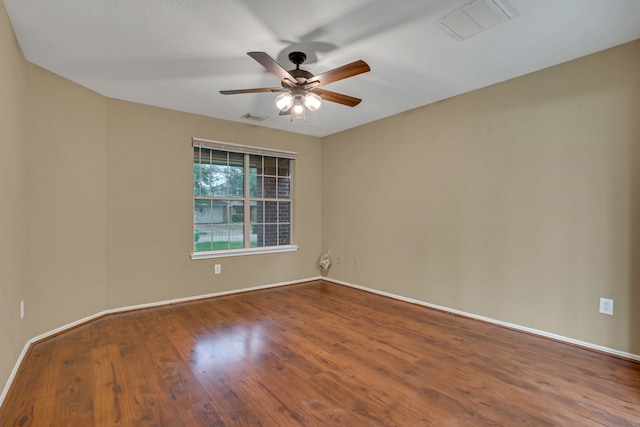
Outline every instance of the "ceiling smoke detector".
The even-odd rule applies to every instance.
[[[441,29],[458,41],[464,40],[476,35],[494,26],[505,22],[518,16],[518,13],[504,0],[474,0],[453,11],[437,22]]]

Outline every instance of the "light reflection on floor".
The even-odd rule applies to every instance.
[[[201,337],[195,342],[191,357],[191,362],[197,366],[197,370],[204,373],[222,365],[257,357],[262,353],[266,339],[259,324],[250,324],[248,325],[239,325],[215,332],[206,336]]]

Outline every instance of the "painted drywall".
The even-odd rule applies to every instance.
[[[26,123],[26,80],[25,76],[26,64],[16,41],[3,3],[0,2],[0,200],[0,391],[7,380],[26,340],[26,328],[20,318],[20,302],[25,298],[28,273],[27,260],[27,178]]]
[[[106,309],[106,99],[100,95],[29,63],[27,68],[28,84],[27,112],[28,164],[28,203],[29,271],[30,275],[27,301],[30,307],[28,319],[30,334],[34,336]]]
[[[29,273],[28,301],[32,309],[29,318],[29,334],[34,336],[107,309],[317,276],[316,262],[320,252],[321,139],[224,121],[106,98],[36,66],[28,64],[28,129]],[[297,252],[194,261],[189,258],[192,248],[192,136],[298,152],[295,187],[294,240],[301,247]],[[215,262],[222,265],[222,275],[212,274]]]
[[[640,41],[635,42],[328,137],[323,140],[323,247],[342,262],[333,265],[329,276],[343,281],[640,355],[640,268],[640,112]],[[615,316],[598,314],[599,296],[615,299]]]
[[[110,308],[282,282],[317,276],[319,272],[316,267],[321,245],[321,140],[317,138],[214,119],[116,100],[108,100],[107,157],[108,170],[107,213],[108,304]],[[193,204],[192,137],[298,152],[294,173],[294,243],[300,247],[297,252],[266,254],[198,260],[191,260],[193,228]],[[214,264],[221,264],[222,274],[214,275]]]

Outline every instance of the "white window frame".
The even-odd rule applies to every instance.
[[[296,152],[287,151],[236,144],[200,138],[192,138],[192,144],[193,148],[204,148],[229,152],[241,153],[245,155],[245,168],[244,193],[243,200],[245,201],[244,206],[245,241],[248,241],[250,219],[249,168],[248,155],[255,155],[271,157],[286,158],[295,162],[297,156]],[[193,251],[191,254],[191,260],[236,256],[297,251],[299,246],[293,244],[295,235],[294,230],[294,167],[290,169],[291,177],[290,199],[291,203],[290,221],[291,225],[290,232],[290,240],[291,244],[287,245],[257,247],[219,250],[211,251]],[[193,220],[195,213],[193,211],[192,220],[193,224],[192,231],[195,231],[195,221]],[[194,209],[195,195],[192,198],[192,209]]]

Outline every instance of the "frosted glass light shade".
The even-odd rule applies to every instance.
[[[322,98],[318,95],[314,93],[310,92],[311,93],[307,93],[304,97],[304,103],[309,110],[313,112],[314,111],[315,111],[321,106],[322,102]]]
[[[289,109],[293,103],[293,96],[288,92],[286,92],[279,95],[275,98],[275,103],[278,109],[282,111],[285,111]]]
[[[303,97],[302,95],[296,95],[293,100],[292,115],[295,117],[303,117],[304,113],[304,109],[305,107]]]

